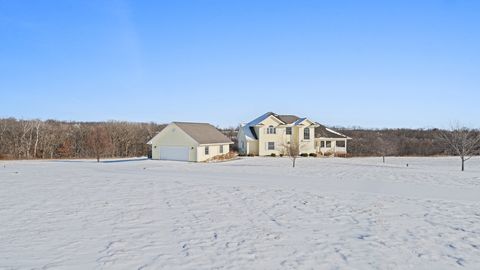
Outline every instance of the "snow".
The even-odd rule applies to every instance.
[[[329,128],[325,128],[327,131],[337,135],[340,136],[348,138],[350,138],[345,135],[333,130]]]
[[[67,161],[18,161],[0,162],[0,269],[377,269],[480,269],[480,159],[473,159],[467,163],[466,172],[460,172],[459,158],[387,158],[387,164],[381,164],[381,158],[330,159],[316,158],[301,158],[297,160],[297,168],[292,168],[289,158],[260,158],[256,157],[221,163],[191,163],[145,160],[140,159],[99,163],[89,160]]]
[[[295,126],[296,125],[302,124],[301,123],[307,119],[308,118],[300,118],[292,124]]]
[[[274,114],[272,112],[268,112],[260,116],[246,124],[246,126],[254,126],[258,125],[267,118],[271,116],[272,115]]]

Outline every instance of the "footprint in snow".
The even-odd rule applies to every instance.
[[[368,237],[371,235],[366,234],[362,234],[358,236],[357,239],[364,240],[366,240],[364,239]]]

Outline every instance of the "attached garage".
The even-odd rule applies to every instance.
[[[205,123],[172,122],[147,143],[152,146],[152,159],[182,161],[201,162],[212,158],[216,156],[228,154],[230,145],[234,143],[225,136],[212,125]]]

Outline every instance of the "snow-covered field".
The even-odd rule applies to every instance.
[[[18,161],[0,162],[0,269],[457,269],[480,269],[480,159],[473,159],[467,163],[467,172],[459,172],[459,158],[389,158],[385,166],[379,158],[335,159],[300,158],[294,170],[288,158],[246,158],[232,162],[205,164],[143,160],[97,163],[90,161]]]

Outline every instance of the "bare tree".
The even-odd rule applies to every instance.
[[[383,156],[385,143],[388,144],[391,152],[385,156],[434,156],[443,155],[447,149],[446,145],[443,140],[438,137],[438,129],[362,129],[358,128],[338,128],[337,130],[350,137],[356,139],[349,141],[348,148],[349,154],[355,156]],[[379,138],[382,142],[380,143]]]
[[[284,154],[289,157],[292,161],[292,165],[294,169],[295,168],[296,162],[296,160],[300,154],[300,146],[298,142],[291,140],[293,141],[288,142],[284,144],[283,145]]]
[[[100,154],[103,156],[119,157],[142,156],[147,155],[148,151],[148,147],[145,143],[150,139],[159,131],[166,126],[153,123],[136,123],[112,121],[108,122],[70,122],[51,120],[42,121],[37,119],[28,120],[11,118],[0,118],[0,158],[12,159],[35,158],[88,158],[97,157],[93,148],[92,128],[97,127],[102,127],[108,135],[109,143],[105,144],[109,152]],[[86,140],[90,137],[89,141]]]
[[[39,139],[40,133],[40,129],[43,123],[39,120],[36,120],[35,123],[35,127],[36,133],[35,138],[34,149],[33,158],[37,158],[37,152]]]
[[[388,142],[380,133],[375,141],[376,150],[377,148],[378,150],[378,155],[379,153],[382,157],[383,163],[386,163],[386,156],[388,156],[392,155],[397,152],[396,145],[389,142]]]
[[[480,134],[478,131],[461,126],[457,124],[456,126],[452,126],[451,130],[447,131],[439,131],[439,136],[448,146],[453,153],[461,158],[461,170],[464,171],[465,169],[465,162],[472,158],[477,152],[480,145]]]
[[[109,138],[107,130],[104,126],[100,126],[99,125],[92,127],[88,135],[87,140],[87,144],[93,152],[97,160],[97,162],[99,162],[101,157],[102,156],[109,151],[111,144],[110,138]]]
[[[20,154],[25,158],[30,158],[30,148],[32,139],[32,135],[31,131],[33,127],[32,123],[30,121],[24,120],[22,122],[21,120],[21,124],[22,130],[21,128],[20,145]]]
[[[0,119],[0,142],[4,141],[2,139],[2,138],[5,133],[6,133],[8,126],[7,119]]]
[[[9,145],[13,144],[12,143],[8,135],[10,126],[8,122],[10,120],[6,119],[1,119],[0,122],[0,159],[2,158],[4,154],[11,152]]]

